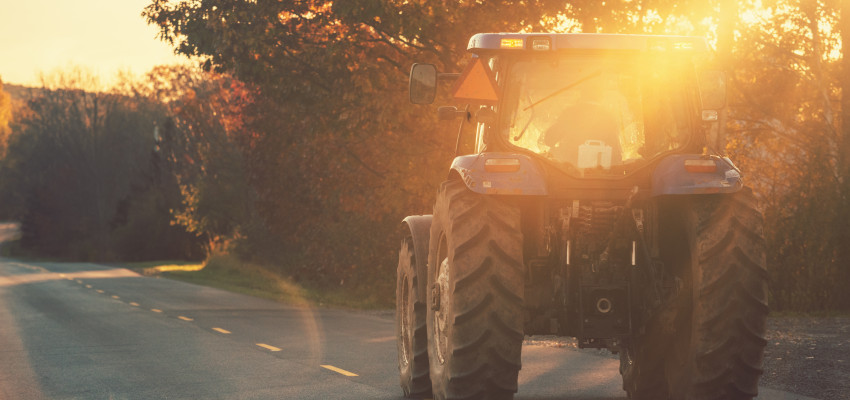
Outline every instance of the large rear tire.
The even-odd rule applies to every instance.
[[[671,400],[748,400],[758,395],[758,381],[762,373],[763,354],[766,343],[765,336],[768,293],[763,218],[753,194],[748,187],[735,194],[698,197],[680,209],[688,252],[676,275],[685,285],[683,293],[679,296],[686,305],[675,319],[671,348],[665,362],[666,377]]]
[[[405,397],[414,398],[425,398],[430,396],[431,390],[427,349],[426,314],[425,295],[418,292],[418,280],[413,240],[412,236],[405,236],[402,240],[397,270],[396,313],[396,327],[398,351],[398,361],[400,376],[400,381]]]
[[[665,343],[660,335],[651,332],[637,337],[619,350],[620,360],[620,372],[623,378],[623,388],[627,393],[628,400],[667,400],[667,384],[663,373],[664,365]]]
[[[519,210],[496,197],[479,195],[468,190],[462,181],[443,182],[436,202],[431,230],[428,269],[428,349],[434,399],[512,399],[517,389],[518,372],[521,367],[521,350],[523,338],[523,319],[524,271],[522,259],[522,238]]]

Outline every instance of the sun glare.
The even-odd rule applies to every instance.
[[[761,0],[756,0],[752,5],[752,6],[739,13],[740,22],[744,25],[754,25],[763,24],[767,22],[773,14],[773,9],[764,7]]]

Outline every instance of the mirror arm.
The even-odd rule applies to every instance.
[[[459,110],[454,106],[442,106],[438,108],[438,120],[453,120],[459,117],[463,117],[467,120],[470,120],[471,116],[467,110]]]
[[[457,111],[457,113],[463,113],[464,117],[461,121],[458,131],[455,152],[456,157],[461,155],[460,151],[461,149],[462,137],[463,131],[463,127],[466,122],[470,120],[471,116],[469,112],[469,106],[468,103],[463,111]]]
[[[455,81],[462,75],[459,73],[438,73],[437,78],[440,81]]]

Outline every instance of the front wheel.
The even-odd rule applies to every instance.
[[[524,277],[522,257],[522,239],[519,210],[495,197],[476,194],[468,190],[462,181],[447,181],[442,184],[435,207],[431,230],[428,269],[428,349],[434,399],[511,399],[517,390],[518,372],[521,367],[521,351],[523,336],[523,303]]]
[[[427,348],[426,317],[426,310],[424,295],[418,292],[418,279],[423,278],[416,275],[416,263],[413,240],[412,236],[405,236],[402,240],[397,271],[396,312],[396,327],[400,381],[405,397],[420,398],[427,398],[431,393]]]

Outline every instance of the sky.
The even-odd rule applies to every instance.
[[[113,78],[119,70],[141,75],[157,65],[187,62],[185,57],[174,55],[172,49],[165,43],[156,38],[158,29],[147,24],[141,13],[150,0],[0,0],[0,80],[7,83],[40,86],[39,73],[46,73],[75,66],[85,68],[107,81]]]

